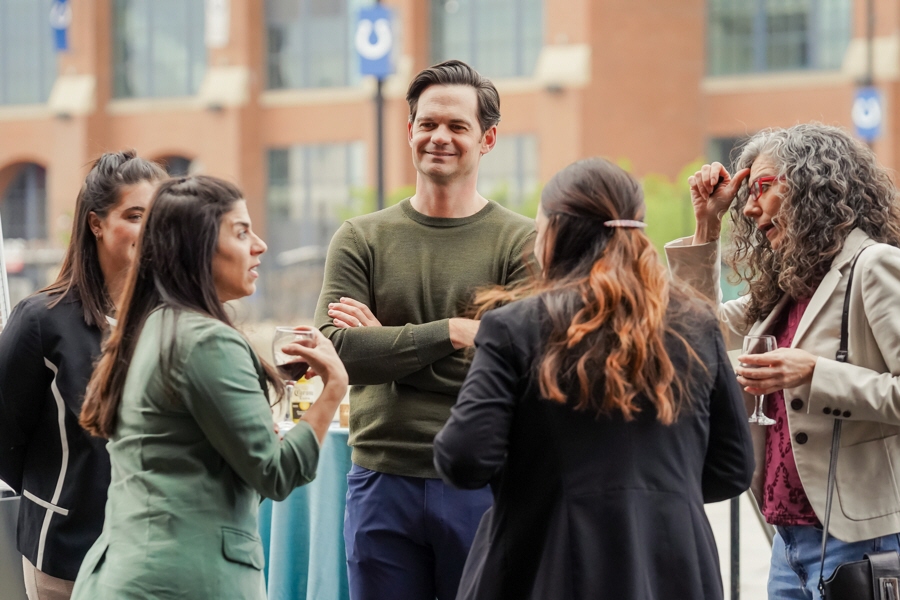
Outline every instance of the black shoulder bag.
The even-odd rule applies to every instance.
[[[863,560],[839,564],[828,580],[824,580],[823,574],[827,542],[842,424],[842,419],[836,418],[834,423],[832,444],[827,483],[827,493],[818,588],[823,600],[900,600],[900,555],[895,551],[891,551],[866,554]],[[843,307],[841,328],[840,347],[835,358],[839,362],[847,362],[848,352],[848,319],[850,296],[856,262],[864,249],[857,253],[851,266]]]

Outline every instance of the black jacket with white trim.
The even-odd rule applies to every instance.
[[[107,490],[110,479],[110,463],[104,440],[90,436],[78,423],[85,390],[100,350],[102,331],[85,323],[81,302],[67,297],[50,309],[47,305],[55,298],[39,292],[17,304],[0,337],[0,478],[22,494],[17,531],[19,551],[40,571],[57,578],[74,581],[84,556],[102,530]]]

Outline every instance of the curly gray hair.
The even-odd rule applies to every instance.
[[[773,161],[785,183],[782,206],[773,220],[783,232],[778,250],[774,250],[754,220],[742,214],[749,194],[744,184],[731,210],[733,247],[726,261],[734,268],[738,280],[749,284],[749,300],[746,317],[749,324],[767,316],[785,292],[795,298],[808,297],[813,293],[830,268],[833,259],[840,251],[848,234],[855,228],[861,229],[876,241],[900,247],[900,207],[897,200],[897,190],[884,167],[879,165],[872,150],[839,128],[810,122],[785,129],[777,128],[763,130],[748,140],[736,162],[735,171],[751,166],[759,156],[766,156]]]

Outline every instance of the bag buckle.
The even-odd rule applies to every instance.
[[[881,577],[878,579],[879,589],[879,600],[900,600],[900,582],[897,577]]]

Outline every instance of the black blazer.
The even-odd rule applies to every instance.
[[[102,531],[107,490],[110,480],[110,464],[105,440],[90,436],[78,423],[85,390],[100,350],[102,331],[86,324],[81,303],[67,298],[51,309],[46,306],[51,298],[42,293],[26,298],[16,306],[0,336],[0,478],[23,495],[20,505],[17,531],[18,549],[38,569],[57,578],[74,581],[85,554]]]
[[[726,355],[717,322],[711,310],[698,308],[681,332],[709,370],[698,373],[690,387],[692,406],[673,426],[661,426],[646,399],[642,415],[628,423],[620,416],[600,418],[539,397],[534,373],[543,341],[546,313],[540,298],[529,298],[486,314],[477,333],[475,358],[448,423],[435,439],[435,464],[444,479],[457,487],[476,488],[492,482],[495,500],[480,525],[461,580],[457,599],[577,599],[614,598],[618,600],[720,599],[723,593],[715,541],[702,504],[738,495],[749,487],[754,465],[749,428],[740,390]],[[684,372],[688,364],[686,353],[673,338],[666,343],[676,368]]]

